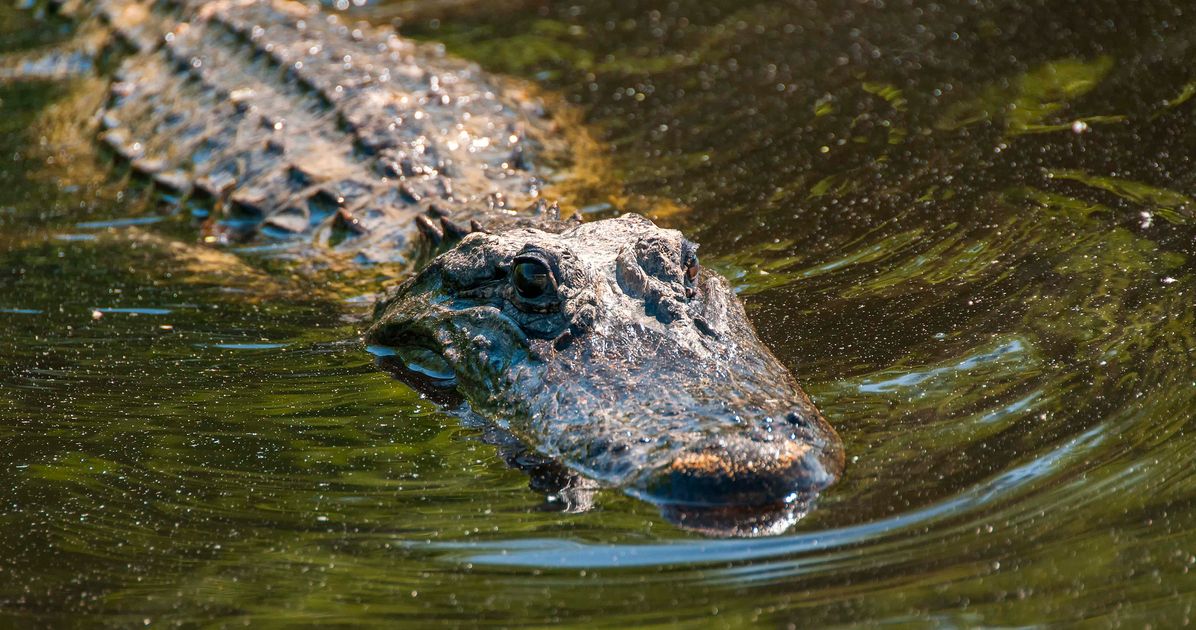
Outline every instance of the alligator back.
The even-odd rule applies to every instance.
[[[530,166],[551,123],[539,104],[468,63],[445,56],[437,46],[413,44],[386,28],[345,24],[338,18],[287,0],[100,0],[94,7],[115,32],[137,51],[122,63],[101,117],[105,142],[160,185],[179,193],[211,196],[215,211],[205,226],[210,239],[238,238],[259,233],[282,238],[305,235],[369,261],[402,259],[419,217],[429,215],[466,223],[522,208],[537,197],[541,182]]]

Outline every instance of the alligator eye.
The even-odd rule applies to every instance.
[[[690,259],[688,266],[686,267],[685,274],[687,280],[691,283],[695,281],[698,275],[700,268],[697,258],[695,257]]]
[[[553,283],[550,270],[545,264],[537,260],[529,259],[524,259],[516,262],[513,270],[512,281],[518,294],[525,299],[531,300],[542,296],[550,289]]]

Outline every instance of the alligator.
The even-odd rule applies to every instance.
[[[698,244],[637,214],[588,221],[566,218],[542,195],[561,141],[561,127],[541,102],[516,85],[448,55],[439,46],[402,39],[392,28],[346,23],[341,16],[287,0],[57,0],[64,14],[98,19],[127,47],[99,116],[102,141],[137,171],[173,196],[211,200],[201,231],[207,243],[252,239],[304,241],[315,256],[338,256],[358,263],[401,262],[411,267],[408,278],[382,293],[363,339],[383,365],[426,387],[454,392],[476,413],[542,458],[606,487],[614,487],[657,505],[671,521],[709,534],[780,532],[808,509],[810,501],[839,477],[845,465],[841,441],[788,370],[761,342],[730,284],[698,261]]]

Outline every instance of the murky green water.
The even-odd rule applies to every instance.
[[[407,16],[403,30],[567,95],[609,143],[618,182],[582,187],[575,201],[654,213],[702,242],[704,257],[738,282],[760,333],[799,377],[846,440],[850,468],[810,515],[782,537],[716,541],[679,531],[645,504],[605,491],[587,513],[564,512],[455,417],[375,369],[356,340],[369,304],[360,298],[396,270],[303,273],[254,253],[216,254],[196,244],[186,213],[149,194],[71,128],[97,84],[86,80],[0,86],[0,446],[0,605],[5,625],[420,623],[519,625],[553,622],[814,625],[860,621],[956,626],[1077,622],[1099,626],[1187,625],[1196,606],[1196,274],[1193,269],[1196,126],[1196,12],[1180,3],[593,1],[549,6],[532,3],[375,4],[354,10],[372,21]],[[0,9],[0,51],[53,44],[71,29],[9,6]]]

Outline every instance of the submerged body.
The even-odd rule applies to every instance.
[[[100,0],[94,7],[135,52],[120,65],[101,119],[103,141],[158,184],[180,194],[198,194],[216,200],[220,210],[207,222],[208,235],[221,240],[246,238],[261,233],[280,238],[313,234],[319,244],[367,262],[403,260],[411,251],[419,216],[465,223],[526,207],[543,184],[531,169],[532,156],[541,152],[550,122],[537,104],[465,62],[446,57],[436,46],[414,44],[387,31],[343,24],[336,16],[319,13],[294,2],[151,0]]]
[[[408,261],[419,270],[380,301],[366,339],[438,385],[455,387],[471,407],[545,456],[592,479],[658,503],[673,520],[712,533],[746,533],[766,511],[763,532],[785,527],[843,470],[841,442],[786,369],[761,343],[727,282],[698,264],[696,244],[635,214],[590,223],[562,222],[551,210],[531,216],[514,211],[530,204],[544,210],[537,156],[552,153],[553,123],[534,101],[475,67],[377,28],[341,24],[337,18],[284,0],[157,1],[105,0],[96,4],[97,11],[135,51],[122,64],[101,118],[105,142],[158,184],[180,195],[205,195],[215,200],[204,227],[209,240],[240,238],[305,238],[317,249],[362,261]]]

